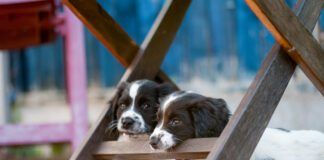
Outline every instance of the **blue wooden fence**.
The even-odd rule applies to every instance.
[[[193,0],[185,19],[163,64],[162,69],[177,81],[184,81],[197,76],[209,80],[214,80],[221,76],[232,78],[243,78],[247,76],[255,74],[266,53],[267,53],[274,41],[272,37],[246,5],[243,0]],[[56,42],[54,43],[41,46],[28,48],[22,51],[13,51],[10,55],[10,66],[11,70],[10,74],[13,85],[17,90],[24,91],[35,89],[60,88],[64,88],[64,73],[62,45],[62,38],[58,38]],[[150,28],[163,4],[164,0],[99,0],[99,2],[131,36],[139,45],[142,42]],[[117,83],[125,70],[104,47],[91,34],[87,29],[85,29],[86,41],[87,62],[88,80],[89,84],[99,84],[104,87],[111,86]],[[288,4],[293,4],[294,0],[290,0]]]

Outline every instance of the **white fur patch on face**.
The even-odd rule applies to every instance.
[[[143,118],[135,109],[135,104],[136,96],[138,95],[138,91],[139,89],[142,85],[141,81],[135,81],[130,87],[129,91],[129,95],[131,98],[131,103],[129,109],[122,113],[122,114],[119,120],[118,121],[117,127],[119,131],[130,132],[132,133],[145,132],[146,128],[145,126],[145,122]],[[135,121],[134,126],[130,129],[132,130],[126,130],[122,128],[122,124],[121,119],[125,118],[127,117],[132,119]]]
[[[171,148],[172,147],[176,145],[176,141],[175,143],[174,138],[172,134],[165,130],[161,129],[161,126],[160,126],[156,128],[155,128],[153,133],[152,133],[150,137],[153,137],[154,136],[159,138],[158,149],[166,150]]]
[[[170,102],[171,103],[177,99],[183,96],[189,92],[185,92],[180,94],[177,92],[175,92],[173,93],[166,98],[162,104],[162,110],[163,112],[167,110],[166,109],[170,106]]]

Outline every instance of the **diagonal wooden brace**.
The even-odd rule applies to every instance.
[[[248,160],[252,154],[269,121],[287,86],[290,79],[293,74],[297,64],[285,53],[285,51],[279,44],[275,44],[263,63],[261,68],[258,73],[231,119],[208,156],[207,159],[212,160],[216,159],[219,160]],[[299,0],[297,4],[298,12],[298,16],[301,22],[306,26],[309,31],[312,31],[316,23],[320,13],[322,3],[320,1],[308,0]],[[245,1],[249,4],[249,0]]]
[[[73,12],[85,25],[90,31],[116,58],[124,67],[128,67],[134,59],[138,53],[140,47],[135,42],[121,27],[98,3],[94,0],[63,0],[63,3],[69,7]],[[176,87],[176,86],[168,76],[164,72],[160,70],[155,79],[158,82],[168,82],[172,84]]]
[[[172,42],[190,4],[191,0],[168,0],[161,11],[151,30],[141,46],[140,52],[127,70],[123,77],[121,81],[131,81],[144,78],[152,79],[159,73],[159,69],[165,55]],[[83,144],[82,144],[72,156],[71,159],[76,159],[80,160],[87,159],[93,159],[92,155],[94,151],[100,144],[103,140],[105,136],[105,130],[112,119],[113,118],[109,116],[112,111],[109,105],[104,111],[99,118],[97,122],[91,129]],[[115,139],[118,137],[108,137],[111,139]],[[117,96],[115,94],[113,97]]]
[[[278,42],[294,60],[301,68],[317,88],[324,97],[324,51],[316,40],[312,35],[298,19],[285,3],[284,1],[280,0],[247,0],[250,7],[256,14],[263,23],[270,31]],[[323,0],[314,0],[307,3],[322,3],[318,6],[323,6],[324,2]]]

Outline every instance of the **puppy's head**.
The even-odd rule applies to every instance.
[[[138,80],[131,83],[127,83],[125,82],[120,85],[117,90],[117,94],[111,102],[112,111],[111,113],[115,123],[116,128],[120,133],[124,133],[132,135],[135,134],[141,134],[148,133],[152,132],[157,122],[156,113],[159,107],[159,98],[163,97],[175,90],[170,84],[159,84],[152,81],[146,80]]]
[[[160,149],[167,150],[175,146],[179,143],[185,140],[190,138],[201,137],[210,137],[219,136],[226,125],[228,121],[229,117],[229,111],[224,100],[222,99],[216,99],[207,97],[197,94],[189,92],[175,92],[170,95],[164,99],[158,112],[158,123],[154,131],[150,137],[150,143],[152,148],[156,149]]]

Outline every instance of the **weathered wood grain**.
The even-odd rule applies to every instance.
[[[285,3],[284,1],[260,0],[251,0],[250,3],[251,8],[255,11],[256,14],[264,24],[270,31],[274,36],[279,43],[283,46],[286,51],[299,65],[304,72],[318,89],[323,96],[324,94],[324,51],[316,40],[308,30],[303,25]],[[307,3],[311,3],[323,6],[324,2],[323,0],[314,0]],[[319,16],[314,14],[313,14],[313,16]]]
[[[252,154],[269,121],[287,86],[290,79],[293,74],[297,64],[286,54],[284,49],[278,44],[275,44],[263,63],[261,68],[258,73],[231,119],[221,135],[218,139],[216,144],[206,159],[229,160],[248,160]],[[310,0],[298,0],[298,16],[303,24],[311,31],[314,27],[321,9],[321,3]],[[251,0],[245,1],[250,5]]]
[[[183,19],[191,0],[176,0],[172,1],[168,0],[159,15],[147,37],[143,43],[139,52],[140,52],[136,58],[128,68],[121,81],[131,81],[144,78],[152,79],[160,72],[159,69],[165,55]],[[97,122],[93,126],[87,136],[84,142],[74,153],[70,159],[86,160],[93,159],[92,153],[105,138],[112,139],[118,138],[111,135],[109,137],[105,137],[104,133],[109,123],[113,118],[108,116],[111,115],[112,110],[107,107],[100,116]],[[115,97],[116,95],[112,96]]]
[[[196,139],[190,139],[185,141],[171,151],[167,152],[160,150],[152,150],[150,146],[148,141],[124,141],[126,142],[109,141],[102,143],[98,148],[94,154],[97,159],[127,159],[131,160],[138,159],[193,159],[201,159],[206,158],[208,154],[213,146],[217,138],[198,138]]]
[[[138,53],[140,47],[135,42],[122,28],[98,3],[93,0],[63,0],[63,3],[71,9],[71,10],[85,25],[90,31],[116,58],[124,67],[128,67],[134,59]],[[163,81],[164,82],[168,82],[172,84],[176,87],[176,85],[172,81],[163,71],[159,71],[158,75],[156,76],[155,80],[159,82]]]
[[[139,78],[140,77],[144,77],[149,79],[153,79],[157,73],[170,46],[184,17],[187,10],[190,4],[191,0],[178,0],[170,1],[172,0],[167,0],[165,5],[161,11],[144,41],[140,48],[140,54],[135,58],[133,63],[129,66],[126,72],[122,78],[122,81],[131,81]]]

